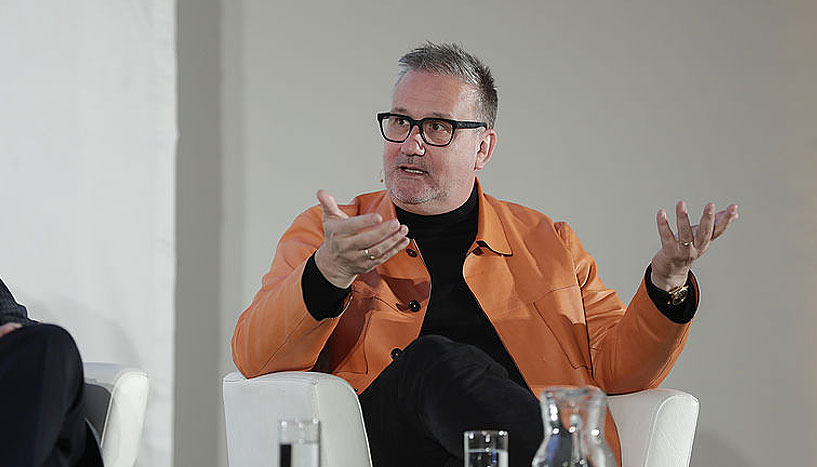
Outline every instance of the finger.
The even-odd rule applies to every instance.
[[[397,230],[390,235],[376,243],[373,244],[367,248],[369,254],[377,258],[381,257],[385,252],[389,251],[404,238],[406,238],[409,229],[405,226],[400,226]]]
[[[396,254],[401,251],[409,245],[410,241],[408,237],[401,237],[399,241],[373,261],[372,269],[377,266],[384,263]]]
[[[663,209],[658,211],[657,218],[657,223],[658,227],[659,235],[661,239],[662,247],[667,247],[678,243],[671,228],[668,221],[668,217],[665,211]]]
[[[680,201],[676,206],[676,220],[678,232],[678,239],[681,244],[689,243],[693,242],[694,238],[688,215],[687,205],[684,201]]]
[[[325,217],[331,217],[346,218],[348,217],[338,206],[333,196],[325,190],[322,189],[317,191],[317,198],[320,204]]]
[[[360,232],[349,238],[348,247],[358,249],[371,248],[398,232],[404,232],[403,235],[407,234],[408,228],[400,225],[397,220],[392,219],[383,222],[367,230]]]
[[[333,233],[342,237],[354,236],[367,229],[383,224],[381,215],[374,213],[370,213],[363,215],[343,218],[341,219],[334,217],[331,220],[331,228]]]
[[[712,241],[722,235],[731,223],[739,217],[738,212],[738,206],[735,204],[731,204],[727,209],[719,212],[715,217],[715,221],[714,230],[712,236]]]
[[[715,219],[715,211],[716,207],[714,203],[708,203],[705,207],[697,231],[695,234],[695,243],[699,248],[703,248],[711,242]]]

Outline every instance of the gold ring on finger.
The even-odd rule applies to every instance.
[[[693,245],[693,241],[689,241],[687,242],[683,242],[680,244],[684,247],[688,248],[692,246]]]

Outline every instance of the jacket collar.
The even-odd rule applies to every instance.
[[[476,243],[486,246],[495,253],[503,255],[512,255],[513,253],[507,238],[501,219],[491,201],[492,198],[484,194],[481,185],[477,179],[475,182],[477,187],[479,206],[477,235],[475,239]],[[385,190],[383,193],[382,198],[376,202],[373,211],[381,215],[382,219],[396,219],[396,214],[394,205]]]
[[[500,217],[488,196],[482,191],[481,185],[477,179],[476,181],[479,203],[478,228],[476,238],[476,243],[482,243],[497,254],[506,255],[512,255],[513,253],[509,243]]]

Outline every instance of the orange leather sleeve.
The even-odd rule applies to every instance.
[[[559,234],[572,256],[578,282],[581,288],[591,355],[592,374],[595,381],[607,394],[622,394],[657,387],[667,375],[680,354],[686,341],[691,323],[679,324],[672,322],[657,309],[647,293],[644,279],[626,308],[614,290],[606,288],[600,278],[593,258],[583,247],[573,231],[567,224],[561,223],[556,225]],[[693,286],[698,289],[693,275]]]
[[[232,340],[233,360],[240,371],[248,378],[276,371],[309,371],[315,364],[319,354],[334,329],[339,318],[332,318],[316,321],[308,311],[303,299],[301,280],[306,261],[316,251],[323,241],[320,208],[315,207],[299,215],[280,240],[270,270],[262,279],[262,286],[255,296],[251,304],[239,317]]]

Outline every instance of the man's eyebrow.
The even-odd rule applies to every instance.
[[[430,116],[439,118],[448,119],[453,119],[452,115],[446,113],[436,112],[430,112]],[[406,109],[401,107],[395,107],[391,109],[393,113],[398,113],[407,115],[410,112]]]
[[[447,119],[453,119],[453,117],[451,114],[436,112],[432,112],[431,114],[432,116]]]

